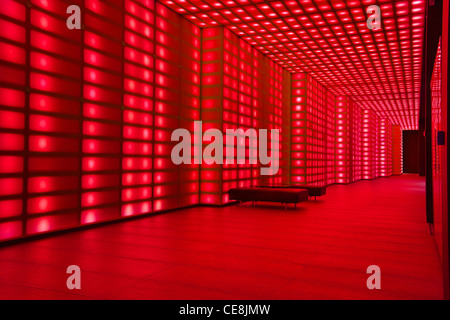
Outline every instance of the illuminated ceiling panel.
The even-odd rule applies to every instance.
[[[243,0],[160,0],[166,5],[201,27],[225,26],[292,73],[308,72],[335,95],[348,95],[364,109],[374,109],[381,117],[389,117],[394,124],[400,124],[403,129],[417,129],[419,104],[425,5],[425,0],[315,0],[289,0],[285,1]],[[374,4],[381,8],[382,22],[381,29],[371,31],[367,26],[366,8]]]

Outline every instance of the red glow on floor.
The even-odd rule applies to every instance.
[[[342,299],[442,299],[442,283],[439,257],[434,242],[422,220],[425,203],[424,180],[414,175],[403,176],[329,187],[325,197],[283,210],[279,204],[244,205],[218,208],[197,208],[180,210],[172,213],[67,234],[8,247],[0,248],[0,288],[0,298],[80,299]],[[83,286],[79,294],[73,295],[58,282],[65,283],[64,272],[57,276],[59,267],[77,263],[83,271]],[[373,264],[380,266],[382,273],[382,290],[368,290],[366,268]],[[44,231],[55,221],[48,218],[37,218],[30,227],[36,232]],[[106,213],[99,210],[89,210],[84,213],[84,222],[89,223]],[[147,209],[131,204],[124,207],[123,215],[137,214]],[[15,225],[0,225],[0,229],[14,235]],[[38,265],[40,274],[39,278],[29,275]],[[160,209],[162,201],[154,205]],[[101,268],[108,265],[108,272]]]

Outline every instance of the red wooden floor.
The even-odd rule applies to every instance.
[[[326,196],[317,201],[310,201],[285,212],[280,205],[264,205],[253,207],[246,205],[217,208],[194,208],[97,228],[0,248],[0,299],[252,299],[441,299],[441,273],[438,253],[425,221],[425,203],[424,180],[414,175],[401,176],[328,187]],[[81,268],[81,290],[75,291],[66,289],[66,267],[75,264]],[[366,267],[377,264],[381,269],[381,290],[369,290],[366,286]]]

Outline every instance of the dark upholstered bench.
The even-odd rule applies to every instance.
[[[235,188],[229,190],[229,200],[236,200],[244,202],[246,201],[250,201],[254,202],[258,201],[277,202],[284,203],[286,208],[288,203],[294,203],[295,205],[300,202],[308,200],[308,191],[304,189],[284,188],[273,188],[251,187],[245,188]]]
[[[309,197],[313,197],[322,196],[326,194],[326,186],[312,186],[308,185],[292,184],[280,184],[276,185],[261,185],[256,187],[265,188],[276,188],[297,189],[304,189],[308,190]]]

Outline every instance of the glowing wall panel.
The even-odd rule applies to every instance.
[[[203,126],[202,132],[211,129],[222,130],[222,124],[223,110],[230,108],[228,100],[224,100],[224,96],[225,88],[223,88],[224,78],[224,28],[208,28],[202,30],[202,69],[201,88],[202,92],[201,109],[201,114]],[[200,202],[206,204],[222,204],[222,181],[231,181],[236,179],[236,177],[225,175],[225,180],[222,174],[223,167],[221,165],[203,162],[200,168]],[[203,153],[203,149],[198,151]]]
[[[154,41],[155,35],[155,7],[154,2],[145,3],[125,0],[124,51],[123,105],[122,116],[123,121],[122,136],[122,155],[121,164],[122,169],[121,180],[122,187],[121,194],[122,205],[120,215],[129,216],[151,212],[153,204],[153,169],[154,113],[154,85],[155,63],[154,55],[155,49]]]
[[[337,96],[336,99],[336,183],[350,183],[352,174],[352,145],[351,141],[352,137],[352,122],[353,104],[347,96]]]
[[[27,160],[24,153],[26,146],[26,130],[28,119],[28,97],[23,88],[29,85],[26,69],[29,63],[28,54],[26,50],[27,42],[27,30],[25,24],[29,11],[24,3],[9,1],[2,3],[3,8],[0,12],[0,144],[0,240],[22,236],[24,232],[23,222],[25,218],[23,214],[24,200],[26,193],[26,178],[23,174]]]
[[[362,113],[362,179],[373,179],[377,177],[378,159],[378,154],[377,156],[378,148],[377,144],[378,120],[378,116],[371,110],[363,110]]]
[[[291,98],[291,116],[292,120],[291,125],[291,182],[296,183],[314,185],[326,185],[328,180],[328,171],[327,167],[328,159],[328,153],[327,148],[329,143],[327,135],[329,111],[333,115],[333,110],[328,105],[329,99],[327,90],[308,74],[300,73],[292,75]],[[330,146],[334,148],[332,141]]]
[[[265,93],[264,88],[265,88],[264,83],[265,72],[264,67],[265,56],[260,52],[253,48],[253,57],[252,80],[252,127],[256,130],[263,129],[264,119],[264,109],[263,109],[265,101],[264,97]],[[252,164],[252,185],[259,185],[263,183],[263,178],[260,173],[260,169],[261,165],[258,160],[257,164]],[[258,156],[258,148],[250,146],[250,152],[254,152],[254,156]]]
[[[24,173],[27,177],[27,200],[25,206],[26,220],[25,229],[26,235],[71,227],[79,225],[80,213],[80,165],[79,158],[82,147],[80,140],[82,129],[80,125],[81,109],[80,96],[83,92],[81,63],[83,59],[81,47],[82,41],[82,32],[78,30],[70,31],[66,26],[65,6],[62,1],[46,1],[36,0],[31,2],[29,21],[30,50],[29,55],[29,87],[28,143],[26,147],[28,149],[27,166]],[[81,0],[74,4],[82,5]]]
[[[248,94],[245,93],[247,88],[245,81],[247,77],[248,65],[245,61],[248,53],[242,51],[241,44],[239,38],[227,29],[224,29],[223,78],[223,97],[222,126],[221,131],[225,133],[228,129],[235,130],[241,127],[244,131],[248,128],[244,125],[249,119],[249,115]],[[222,178],[222,203],[226,203],[228,200],[228,193],[229,188],[249,186],[247,166],[247,162],[239,165],[236,156],[231,158],[223,165]],[[232,147],[235,145],[244,148],[246,159],[249,151],[247,144],[249,142],[242,138],[232,138],[234,139],[224,141],[224,154],[230,150],[234,150],[237,156],[237,148]]]
[[[199,28],[153,0],[71,1],[81,7],[83,30],[69,30],[66,26],[67,1],[32,0],[27,6],[22,1],[6,0],[2,2],[0,14],[0,241],[40,233],[195,204],[199,203],[199,167],[194,165],[173,166],[169,155],[173,145],[170,138],[172,130],[182,127],[193,131],[193,120],[200,120],[200,58],[201,36]]]
[[[352,122],[352,141],[351,139],[352,147],[352,171],[351,182],[358,181],[362,179],[362,112],[359,106],[353,103]]]
[[[327,119],[327,104],[326,89],[321,85],[312,77],[308,74],[307,79],[307,115],[306,132],[307,136],[306,143],[307,157],[306,161],[307,169],[307,183],[311,185],[326,185],[327,170],[326,169],[326,151],[327,137],[326,139],[327,129],[326,121]]]
[[[307,90],[307,80],[306,73],[297,73],[292,75],[291,88],[291,156],[290,161],[291,183],[307,183],[306,166],[306,129],[307,115],[306,102],[307,98],[306,94]]]
[[[445,221],[443,221],[446,214],[443,199],[448,195],[445,193],[444,176],[447,174],[444,162],[446,158],[444,147],[446,146],[438,144],[438,131],[445,133],[447,132],[446,124],[447,122],[445,118],[447,113],[444,109],[449,107],[443,101],[444,89],[446,91],[445,84],[443,88],[443,80],[442,68],[445,73],[445,62],[443,62],[442,49],[442,43],[444,43],[441,38],[436,55],[432,77],[430,85],[431,97],[432,119],[431,118],[432,128],[432,155],[433,201],[433,209],[435,237],[440,256],[445,258],[443,242],[445,242]],[[448,139],[446,136],[444,139]]]
[[[283,105],[282,110],[282,126],[281,135],[282,137],[280,155],[280,166],[282,170],[281,175],[281,180],[283,184],[289,184],[291,178],[290,174],[291,156],[291,74],[283,70],[282,97],[283,97],[282,102]]]
[[[204,162],[201,167],[201,202],[209,204],[222,204],[228,202],[228,189],[236,187],[243,187],[265,183],[282,183],[283,175],[288,173],[288,162],[283,161],[283,157],[289,157],[288,135],[290,130],[283,129],[288,121],[287,115],[290,113],[282,110],[287,108],[288,102],[284,97],[283,92],[285,86],[289,87],[290,75],[227,29],[221,28],[209,28],[203,29],[202,42],[202,110],[203,132],[210,128],[218,129],[225,134],[227,130],[234,130],[239,129],[248,134],[252,132],[257,134],[259,129],[276,129],[280,130],[280,153],[279,170],[275,175],[261,176],[260,172],[261,162],[250,163],[250,155],[258,158],[258,141],[247,138],[224,140],[223,156],[234,146],[240,146],[244,149],[245,161],[237,163],[238,148],[234,149],[233,158],[225,159],[224,165],[210,164]],[[203,150],[210,142],[204,141]],[[271,154],[269,134],[268,149]]]
[[[380,172],[380,177],[388,177],[392,175],[392,125],[388,119],[382,118],[379,122],[379,130],[380,152],[379,150],[380,156],[379,160]]]
[[[238,118],[238,127],[239,127],[246,131],[252,128],[252,79],[253,51],[251,46],[240,38],[239,43],[239,66],[238,87],[239,85],[238,93],[238,110],[237,114]],[[257,149],[257,145],[256,140],[247,142],[243,141],[245,145],[245,151],[246,159],[244,164],[238,165],[238,187],[247,187],[251,186],[252,180],[252,173],[250,161],[250,154],[254,154]]]
[[[121,27],[124,18],[122,13],[123,1],[116,0],[106,3],[98,1],[85,1],[84,18],[86,28],[83,51],[84,58],[83,65],[83,89],[82,150],[81,164],[82,168],[81,223],[86,224],[112,219],[120,217],[121,194],[128,190],[122,190],[121,182],[122,134],[122,113],[123,97],[122,92],[124,85],[122,76],[123,68],[123,53],[122,41],[124,31]]]
[[[381,176],[381,163],[380,165],[381,157],[381,147],[380,126],[380,120],[378,116],[376,116],[373,120],[372,134],[373,140],[373,151],[372,155],[373,159],[374,177],[377,178]]]
[[[392,128],[392,141],[393,163],[392,165],[393,169],[393,174],[396,175],[401,175],[403,172],[403,155],[402,157],[403,149],[402,142],[403,140],[401,126],[399,125],[393,125]]]
[[[282,158],[283,154],[286,156],[285,150],[289,144],[286,141],[289,137],[287,130],[283,124],[283,112],[289,112],[288,106],[283,106],[283,70],[279,65],[268,59],[265,59],[264,65],[265,75],[264,81],[265,85],[264,108],[264,119],[263,128],[268,130],[268,152],[271,152],[271,140],[270,129],[279,129],[279,137],[280,159],[278,162],[279,169],[277,173],[262,177],[264,183],[273,184],[278,184],[283,183],[283,175],[288,165],[287,160]]]
[[[166,7],[156,2],[156,15],[155,56],[155,102],[154,119],[155,133],[153,164],[153,179],[154,189],[153,191],[154,203],[153,207],[154,211],[172,209],[178,207],[179,167],[171,161],[171,151],[175,143],[171,142],[170,139],[172,132],[180,127],[179,115],[180,111],[180,92],[181,24],[181,17]]]
[[[327,90],[327,118],[326,122],[327,126],[326,137],[326,184],[329,185],[334,184],[336,181],[335,173],[336,169],[336,111],[335,102],[336,98],[334,94]]]
[[[201,29],[184,19],[181,19],[181,50],[182,54],[180,59],[180,109],[179,113],[180,121],[180,128],[186,128],[193,136],[194,132],[193,122],[201,119],[200,105],[201,73]],[[182,164],[179,166],[178,205],[182,207],[197,204],[199,203],[199,193],[200,167],[192,163],[190,164]],[[192,148],[192,156],[197,149]]]

